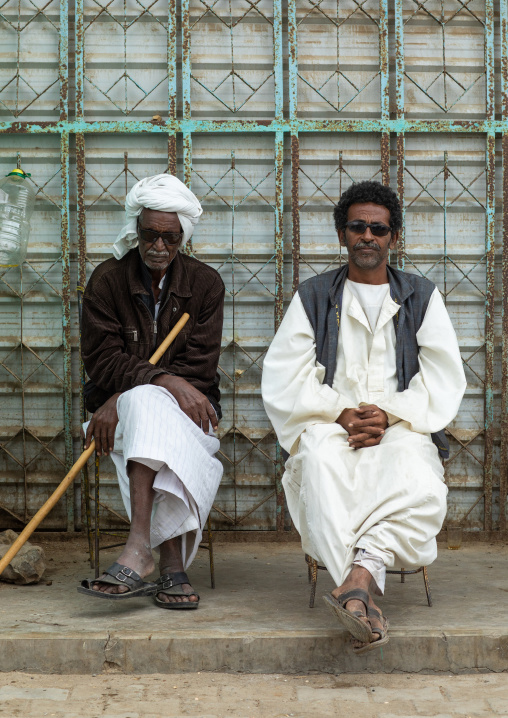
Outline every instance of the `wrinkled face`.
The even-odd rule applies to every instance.
[[[358,269],[365,270],[372,270],[387,262],[389,250],[395,248],[398,237],[398,232],[389,232],[384,236],[375,236],[370,228],[366,227],[364,232],[358,232],[347,227],[338,232],[340,243],[347,248],[349,258]],[[390,226],[390,212],[386,207],[372,203],[358,203],[350,206],[348,213],[348,224],[355,221],[362,221],[367,224],[374,224]]]
[[[139,250],[142,260],[150,270],[164,272],[176,255],[182,242],[183,236],[177,237],[181,232],[180,222],[176,213],[153,210],[143,208],[138,220],[138,236]],[[155,242],[146,242],[141,236],[143,230],[151,230],[150,239],[155,239]],[[166,243],[162,240],[166,235]],[[168,232],[170,241],[168,242]]]

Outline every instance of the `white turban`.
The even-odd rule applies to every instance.
[[[183,242],[186,243],[190,238],[202,212],[202,208],[197,198],[177,177],[164,173],[143,179],[135,184],[126,196],[125,205],[125,225],[120,232],[113,246],[113,253],[118,260],[138,244],[137,227],[137,219],[143,208],[167,212],[173,212],[177,213],[183,233]]]

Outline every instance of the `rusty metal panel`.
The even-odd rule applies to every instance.
[[[19,269],[0,269],[0,393],[0,522],[17,528],[31,516],[56,485],[80,449],[79,426],[81,419],[77,285],[82,287],[94,266],[106,258],[121,222],[124,195],[138,178],[161,171],[176,172],[201,199],[206,213],[187,251],[218,268],[227,286],[226,312],[220,368],[224,401],[221,456],[226,470],[212,515],[216,528],[285,531],[289,526],[280,485],[282,458],[261,403],[259,388],[264,353],[300,280],[344,261],[332,226],[331,207],[350,182],[373,177],[396,188],[403,203],[404,229],[392,264],[430,277],[441,289],[458,334],[469,386],[459,415],[450,428],[452,451],[445,472],[450,491],[449,516],[475,530],[506,529],[508,415],[508,249],[507,190],[508,114],[508,12],[506,3],[489,0],[235,0],[74,0],[51,0],[42,4],[26,0],[6,0],[0,7],[0,174],[18,162],[31,172],[38,194],[28,261]],[[101,523],[104,528],[124,528],[126,524],[111,462],[101,461]],[[44,522],[43,527],[70,531],[81,526],[80,486]],[[89,494],[94,465],[81,485],[83,499]]]
[[[68,283],[68,248],[66,230],[67,204],[62,199],[62,188],[66,183],[61,171],[61,147],[57,137],[42,137],[35,148],[29,137],[19,138],[17,155],[13,151],[11,138],[3,136],[0,140],[0,175],[5,175],[18,162],[26,167],[29,163],[37,195],[33,222],[31,249],[24,266],[0,270],[0,303],[2,314],[2,335],[0,347],[0,389],[2,396],[0,418],[1,436],[0,467],[1,505],[19,519],[13,519],[13,527],[17,528],[39,508],[42,501],[49,496],[58,477],[63,476],[70,459],[69,453],[72,449],[70,361],[70,333],[63,330],[70,308],[66,294]],[[69,491],[67,502],[62,502],[43,523],[46,528],[73,528],[72,495]]]

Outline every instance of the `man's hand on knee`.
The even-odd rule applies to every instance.
[[[218,420],[214,409],[205,395],[184,379],[176,376],[165,374],[159,374],[152,380],[152,384],[166,388],[176,399],[181,409],[198,427],[202,428],[205,433],[209,432],[209,424],[215,432],[218,427]]]
[[[384,431],[388,425],[388,418],[385,412],[375,405],[369,405],[358,408],[348,409],[343,411],[336,421],[349,433],[348,443],[353,449],[365,448],[378,445],[384,436]]]
[[[117,404],[117,400],[121,393],[116,393],[101,406],[93,415],[86,432],[85,450],[89,447],[93,437],[95,440],[95,447],[98,455],[107,455],[113,450],[115,431],[118,423]]]

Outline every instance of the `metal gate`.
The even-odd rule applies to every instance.
[[[508,204],[508,10],[505,0],[151,0],[78,0],[70,8],[66,0],[0,0],[0,174],[17,163],[30,172],[38,194],[28,259],[22,268],[0,269],[0,522],[18,529],[47,498],[80,451],[80,377],[76,287],[106,257],[121,225],[124,194],[141,177],[167,170],[180,176],[200,198],[206,211],[188,250],[218,269],[226,284],[226,316],[220,365],[224,408],[220,449],[226,472],[212,514],[216,529],[284,532],[290,527],[280,482],[282,462],[259,395],[263,356],[298,281],[343,261],[333,228],[332,205],[352,181],[375,177],[397,188],[404,205],[405,224],[394,265],[428,276],[442,291],[459,337],[469,386],[459,416],[450,428],[451,457],[446,466],[451,518],[465,517],[469,527],[478,531],[506,530],[508,422],[508,214],[500,210]],[[121,526],[123,512],[111,464],[102,461],[102,525]],[[81,526],[80,488],[79,484],[42,524],[47,529],[72,531]]]

